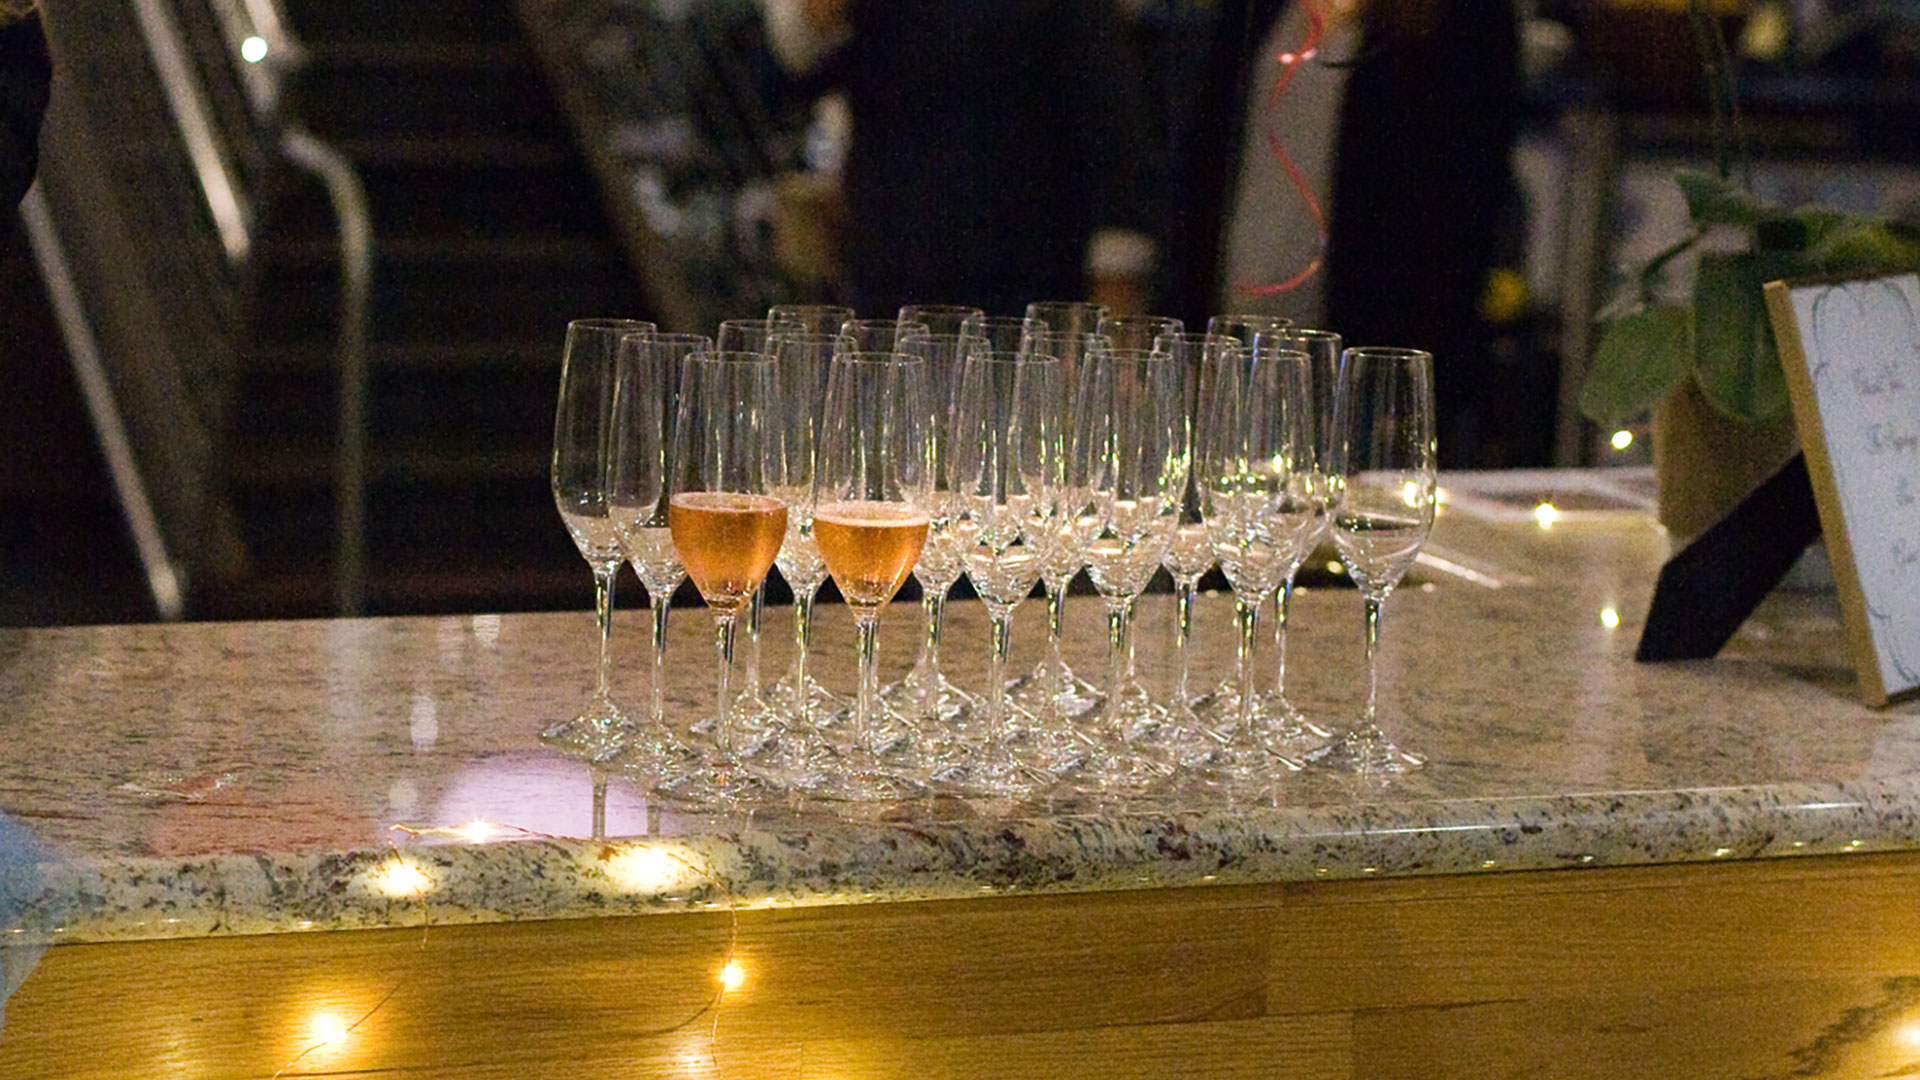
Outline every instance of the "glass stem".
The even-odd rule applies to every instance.
[[[757,693],[759,689],[759,654],[760,632],[765,590],[763,585],[755,589],[748,609],[746,624],[745,674],[743,688],[749,693]]]
[[[939,663],[938,659],[948,586],[924,581],[922,602],[926,617],[926,632],[921,656],[932,672],[938,673]]]
[[[1370,733],[1375,727],[1375,714],[1377,683],[1377,656],[1383,598],[1368,593],[1365,598],[1366,636],[1365,643],[1365,659],[1367,671],[1367,693],[1363,716],[1363,728]]]
[[[1109,642],[1109,681],[1105,714],[1111,733],[1117,737],[1122,735],[1121,711],[1123,692],[1130,670],[1130,605],[1125,598],[1109,597],[1107,603]]]
[[[1235,600],[1236,616],[1239,632],[1237,652],[1240,727],[1250,734],[1253,724],[1254,703],[1253,656],[1259,606],[1265,597],[1257,596],[1250,601],[1236,592]]]
[[[856,614],[859,675],[859,688],[855,715],[854,742],[861,756],[868,756],[872,754],[874,716],[878,706],[877,647],[878,612]]]
[[[1293,574],[1289,574],[1284,580],[1277,595],[1276,604],[1277,619],[1274,638],[1277,657],[1274,690],[1276,698],[1285,700],[1286,658],[1287,634],[1291,597],[1294,581]]]
[[[812,699],[809,670],[811,621],[818,584],[794,588],[794,646],[795,650],[794,679],[795,704],[802,718],[812,719]]]
[[[1049,641],[1055,656],[1058,657],[1060,651],[1063,599],[1072,577],[1047,582]]]
[[[714,737],[719,757],[724,761],[732,761],[734,749],[730,687],[733,662],[735,629],[735,616],[729,612],[715,615],[717,653],[718,657],[717,709]]]
[[[1178,659],[1177,693],[1177,703],[1184,708],[1189,702],[1189,668],[1187,647],[1190,633],[1192,609],[1197,589],[1197,579],[1176,581],[1176,651]]]
[[[615,577],[620,564],[615,562],[611,567],[603,564],[594,566],[595,584],[595,606],[599,639],[596,698],[603,702],[610,700],[610,640],[612,625],[613,601]]]
[[[653,631],[650,661],[650,709],[653,722],[657,724],[664,722],[664,692],[663,681],[668,622],[671,609],[671,590],[665,590],[652,596],[652,625]]]
[[[1007,708],[1005,670],[1010,641],[1011,609],[989,604],[991,645],[989,657],[988,682],[990,727],[1004,738],[1010,738],[1016,734],[1011,721],[1011,711]]]

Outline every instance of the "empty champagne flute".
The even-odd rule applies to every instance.
[[[639,333],[624,336],[616,354],[606,501],[621,549],[637,568],[656,564],[659,556],[650,549],[655,541],[665,545],[672,559],[663,513],[666,487],[666,441],[671,430],[664,417],[670,394],[663,392],[669,384],[661,365],[681,361],[676,349],[662,349],[659,335]],[[670,601],[671,584],[664,594],[648,585],[655,611],[655,647],[650,691],[651,703],[646,723],[632,724],[619,754],[622,764],[660,781],[677,777],[697,754],[667,729],[663,721],[662,682],[659,647],[665,638],[660,626]],[[675,557],[670,582],[676,585],[680,571]]]
[[[652,334],[656,328],[649,322],[618,319],[583,319],[570,322],[566,331],[550,468],[550,486],[565,528],[593,571],[598,635],[596,689],[586,705],[572,719],[551,725],[541,733],[544,739],[577,746],[595,758],[615,754],[626,729],[625,719],[610,697],[610,639],[615,577],[624,557],[606,501],[616,356],[624,339],[634,334]]]
[[[830,365],[837,352],[850,351],[850,340],[835,334],[777,334],[772,344],[784,410],[776,419],[777,463],[774,494],[788,506],[786,535],[774,563],[794,594],[794,657],[788,675],[775,687],[773,704],[778,715],[811,733],[827,716],[849,703],[820,684],[810,673],[810,634],[815,597],[828,572],[814,535],[813,514],[817,455]]]
[[[1088,516],[1086,556],[1090,578],[1108,606],[1109,675],[1102,718],[1090,741],[1095,751],[1082,770],[1083,787],[1104,791],[1139,789],[1173,771],[1149,746],[1167,714],[1137,681],[1130,634],[1135,602],[1157,570],[1173,539],[1185,477],[1181,457],[1182,401],[1175,361],[1169,351],[1102,350],[1083,360],[1074,450],[1086,479],[1082,505],[1067,508]]]
[[[1259,608],[1281,580],[1301,522],[1289,509],[1311,455],[1311,434],[1304,401],[1305,355],[1275,350],[1249,358],[1237,344],[1223,351],[1207,373],[1211,389],[1204,406],[1207,411],[1202,514],[1217,559],[1234,592],[1238,637],[1236,660],[1237,686],[1231,697],[1219,696],[1223,724],[1216,728],[1217,743],[1197,762],[1230,786],[1268,783],[1280,770],[1298,766],[1281,752],[1296,736],[1291,726],[1261,708],[1252,668]]]
[[[1061,414],[1060,361],[1044,354],[980,351],[964,353],[955,384],[952,473],[953,503],[950,529],[969,578],[991,617],[991,648],[984,700],[990,731],[967,763],[947,769],[934,777],[970,794],[1021,797],[1051,786],[1058,742],[1035,728],[1032,716],[1009,701],[1005,676],[1013,611],[1038,582],[1059,511],[1056,496]]]
[[[928,769],[934,769],[958,741],[971,737],[978,699],[943,676],[939,662],[946,596],[964,572],[949,531],[951,499],[950,471],[953,385],[965,339],[959,335],[960,324],[979,310],[961,307],[933,308],[923,305],[902,308],[903,320],[948,328],[923,340],[927,371],[929,417],[926,444],[932,496],[928,506],[930,525],[928,538],[912,573],[920,586],[926,629],[915,665],[905,678],[881,690],[882,701],[915,725]]]
[[[1307,410],[1312,422],[1312,460],[1300,487],[1295,513],[1310,514],[1315,523],[1312,529],[1298,533],[1298,543],[1275,598],[1275,649],[1274,682],[1270,695],[1275,711],[1294,718],[1308,737],[1326,738],[1330,733],[1299,713],[1286,698],[1286,636],[1290,615],[1291,597],[1298,570],[1330,532],[1332,492],[1328,474],[1333,399],[1343,342],[1338,333],[1314,329],[1292,328],[1254,333],[1254,353],[1279,349],[1307,354]]]
[[[716,707],[712,729],[714,749],[703,781],[668,790],[675,795],[699,794],[735,798],[770,787],[766,778],[750,772],[735,738],[732,691],[735,631],[771,566],[786,532],[787,507],[772,493],[777,442],[774,430],[781,407],[775,361],[769,354],[715,351],[684,360],[675,430],[669,509],[670,534],[684,566],[714,615],[718,657]]]
[[[1377,724],[1377,660],[1383,603],[1418,556],[1434,522],[1437,488],[1432,356],[1421,350],[1393,348],[1348,348],[1343,354],[1334,410],[1333,481],[1333,538],[1364,601],[1366,624],[1367,697],[1358,721],[1309,758],[1314,765],[1363,774],[1399,773],[1424,765],[1424,759],[1397,746]]]
[[[1013,683],[1014,700],[1026,710],[1051,721],[1069,720],[1096,710],[1104,698],[1098,690],[1075,674],[1065,659],[1062,644],[1063,605],[1073,579],[1085,564],[1086,517],[1064,511],[1049,518],[1048,525],[1055,533],[1047,545],[1041,573],[1047,596],[1048,636],[1047,651],[1032,672]],[[1070,452],[1074,433],[1074,411],[1070,406],[1085,358],[1106,348],[1105,340],[1092,333],[1042,330],[1029,334],[1029,349],[1056,358],[1063,416],[1054,426],[1055,449],[1052,491],[1063,504],[1074,504],[1076,494],[1085,491],[1084,463]]]
[[[1238,347],[1234,339],[1219,334],[1180,334],[1169,338],[1183,407],[1181,457],[1184,477],[1175,532],[1161,563],[1173,579],[1175,595],[1175,648],[1178,666],[1175,685],[1169,704],[1170,714],[1183,730],[1175,734],[1191,737],[1200,723],[1195,707],[1206,699],[1190,692],[1188,647],[1192,609],[1200,580],[1216,562],[1202,514],[1203,462],[1205,458],[1201,403],[1206,392],[1207,370],[1219,363],[1222,355]]]
[[[920,792],[920,784],[886,770],[878,728],[881,709],[877,676],[877,634],[881,610],[890,602],[916,563],[929,532],[932,489],[926,453],[927,360],[910,354],[850,352],[835,356],[830,364],[814,496],[813,531],[828,570],[853,613],[858,631],[859,680],[852,729],[842,752],[845,769],[817,789],[817,795],[864,800],[898,799]]]
[[[652,613],[649,658],[649,714],[654,724],[664,724],[664,697],[667,633],[673,598],[686,574],[671,539],[668,523],[668,490],[664,479],[671,476],[673,433],[678,404],[678,388],[685,358],[714,350],[712,340],[704,335],[658,332],[651,335],[652,368],[661,433],[656,446],[659,474],[663,479],[660,495],[651,509],[634,504],[616,508],[616,530],[628,561],[645,588]],[[637,459],[627,458],[628,467],[638,467]],[[624,388],[629,392],[636,388],[630,384]]]

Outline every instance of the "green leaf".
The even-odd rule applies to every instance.
[[[1785,381],[1765,307],[1758,261],[1751,253],[1704,253],[1699,260],[1694,289],[1695,375],[1704,396],[1722,414],[1751,426],[1784,416],[1790,406]]]
[[[1834,224],[1819,237],[1818,245],[1810,253],[1811,259],[1821,272],[1850,274],[1891,273],[1920,268],[1920,238],[1909,228],[1888,222],[1868,219],[1851,219]]]
[[[1657,304],[1623,315],[1606,325],[1582,388],[1579,408],[1588,418],[1604,426],[1616,426],[1631,421],[1663,397],[1684,379],[1692,367],[1691,319],[1687,306],[1678,304]]]
[[[1690,169],[1677,170],[1674,177],[1686,200],[1690,216],[1696,225],[1723,225],[1754,228],[1764,222],[1781,218],[1785,214],[1780,209],[1753,196],[1736,183],[1713,174]]]

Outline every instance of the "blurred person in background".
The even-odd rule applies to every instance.
[[[17,204],[32,183],[37,168],[39,131],[49,98],[51,63],[34,0],[0,0],[0,204],[10,209]]]
[[[890,313],[904,303],[965,303],[999,314],[1019,314],[1028,301],[1091,298],[1124,313],[1146,308],[1157,249],[1155,178],[1138,65],[1120,15],[1109,0],[761,0],[770,44],[798,94],[811,98],[843,94],[851,123],[832,228],[848,304],[864,314]]]

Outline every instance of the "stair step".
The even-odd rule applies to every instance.
[[[400,369],[419,372],[440,371],[456,372],[479,368],[513,370],[530,366],[553,371],[556,379],[563,334],[559,330],[540,338],[387,342],[370,343],[366,356],[370,371],[377,373],[385,369]],[[296,373],[331,381],[338,359],[335,343],[327,338],[287,343],[275,348],[254,346],[240,358],[243,369],[257,377]]]
[[[419,483],[496,483],[536,479],[545,484],[551,449],[544,439],[539,445],[497,446],[451,446],[444,440],[415,439],[378,441],[368,448],[367,463],[370,486]],[[276,443],[238,447],[224,464],[230,483],[252,488],[280,488],[282,496],[330,490],[333,482],[334,450],[331,444],[314,437],[279,439]]]
[[[294,35],[299,41],[343,46],[370,46],[398,42],[444,45],[501,43],[518,40],[523,33],[512,3],[467,3],[455,4],[385,0],[298,0],[287,4],[287,16]]]
[[[569,155],[542,150],[540,154],[523,153],[496,161],[473,161],[425,154],[403,160],[360,160],[356,164],[371,209],[376,242],[397,235],[467,234],[481,228],[505,234],[607,235],[609,228],[595,181]],[[272,213],[275,229],[291,237],[335,239],[337,224],[331,202],[317,180],[295,177],[283,189]]]
[[[534,137],[554,133],[560,122],[533,55],[525,49],[443,47],[424,53],[353,50],[361,55],[321,54],[329,58],[308,63],[296,90],[299,114],[310,128],[322,136],[352,133],[359,137],[445,135],[449,136]]]

